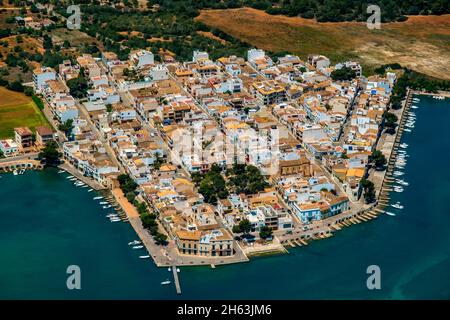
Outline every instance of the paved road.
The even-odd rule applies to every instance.
[[[12,157],[9,157],[0,159],[0,163],[5,163],[14,161],[27,160],[33,160],[37,158],[39,153],[37,152],[31,152],[33,153],[29,153]]]

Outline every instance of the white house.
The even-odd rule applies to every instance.
[[[139,69],[145,66],[154,64],[154,55],[152,52],[145,50],[139,50],[134,52],[130,54],[130,59],[135,68]]]
[[[51,80],[56,80],[56,72],[54,69],[46,67],[40,67],[42,68],[35,69],[33,72],[33,80],[36,91],[39,92],[43,89],[45,82]]]
[[[195,50],[193,53],[193,62],[198,62],[204,60],[209,60],[209,55],[208,53],[203,51]]]
[[[18,145],[14,140],[10,139],[5,139],[7,140],[0,140],[0,150],[3,154],[5,156],[12,156],[16,154],[17,154],[18,150],[19,150]]]
[[[152,68],[151,69],[149,75],[152,80],[154,81],[167,80],[169,77],[169,73],[167,68],[163,65],[158,65]]]
[[[261,49],[249,49],[247,53],[247,60],[250,62],[260,59],[263,59],[265,56],[265,51]]]

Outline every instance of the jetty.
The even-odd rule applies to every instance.
[[[172,268],[172,270],[174,278],[175,285],[177,294],[180,295],[181,295],[181,288],[176,265],[173,265]]]

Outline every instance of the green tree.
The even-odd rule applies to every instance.
[[[363,178],[360,183],[364,194],[364,198],[366,203],[372,203],[376,200],[376,196],[375,189],[373,182],[364,178]]]
[[[71,135],[73,128],[73,121],[72,119],[68,119],[63,123],[59,124],[58,129],[63,132],[67,136],[65,137],[69,137]]]
[[[235,233],[241,233],[248,234],[251,230],[251,224],[249,220],[248,219],[244,219],[240,221],[238,225],[233,226],[233,230],[231,230]]]
[[[271,228],[268,227],[268,226],[264,226],[260,228],[260,233],[259,231],[260,238],[265,239],[271,238],[273,233]]]
[[[163,234],[158,232],[153,236],[153,240],[154,238],[156,244],[161,245],[166,245],[167,243],[167,236]]]
[[[386,112],[385,115],[385,121],[384,125],[388,133],[393,134],[395,133],[395,129],[397,125],[398,118],[395,114],[388,112]]]
[[[59,165],[60,161],[61,154],[58,149],[58,145],[57,143],[53,141],[49,141],[44,148],[38,155],[38,159],[41,160],[45,161],[45,166],[55,166]]]
[[[375,166],[377,170],[381,170],[384,169],[385,164],[386,166],[387,161],[384,155],[381,151],[375,149],[370,157],[370,160]]]
[[[342,81],[354,79],[356,76],[356,75],[355,71],[348,67],[344,67],[340,69],[336,69],[331,72],[331,78],[336,81]]]

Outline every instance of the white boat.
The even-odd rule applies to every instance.
[[[161,285],[168,285],[172,282],[170,280],[166,280],[166,281],[161,282]]]
[[[411,129],[407,128],[405,128],[404,131],[409,132],[411,132]]]
[[[414,106],[411,106],[412,109],[418,109],[418,106],[412,105]]]
[[[386,211],[385,212],[386,214],[390,216],[396,216],[396,214]]]
[[[180,270],[178,267],[176,270],[179,274]]]
[[[98,197],[94,197],[93,200],[99,200],[104,198],[101,196],[96,196]]]
[[[120,215],[116,214],[112,213],[113,214],[109,214],[105,216],[109,218],[110,217],[117,217]]]
[[[24,169],[23,169],[19,171],[19,174],[22,175],[24,174],[26,170]]]
[[[16,168],[13,172],[13,175],[18,175],[18,172]]]
[[[63,170],[59,170],[58,173],[60,174],[66,172]]]
[[[141,259],[147,259],[151,257],[148,255],[142,255],[138,257]]]
[[[403,205],[399,204],[401,203],[397,203],[393,205],[390,206],[397,209],[403,209],[404,208]]]
[[[400,193],[404,191],[404,188],[399,186],[395,186],[394,189],[395,192],[399,192]]]
[[[74,177],[71,175],[70,175],[66,177],[66,179],[70,179]]]
[[[91,192],[95,190],[91,188],[87,190],[89,191],[87,192]]]
[[[169,272],[172,271],[170,266],[168,269]]]
[[[112,207],[111,205],[106,205],[108,206],[103,206],[103,209],[108,209]]]
[[[108,202],[103,201],[98,204],[105,205],[109,204],[109,202]]]
[[[404,143],[400,144],[399,146],[404,149],[408,147],[408,144]]]
[[[400,171],[395,171],[394,170],[393,175],[397,176],[401,176],[404,175],[404,172]]]
[[[409,185],[409,183],[401,179],[397,179],[396,182],[400,184],[400,185],[407,186]]]
[[[141,249],[145,246],[139,245],[135,245],[137,246],[133,246],[132,249],[137,250],[137,249]]]
[[[110,222],[119,222],[122,220],[119,218],[112,218],[111,217]]]
[[[135,240],[130,242],[129,241],[128,245],[136,245],[141,244],[141,241],[137,240]]]

